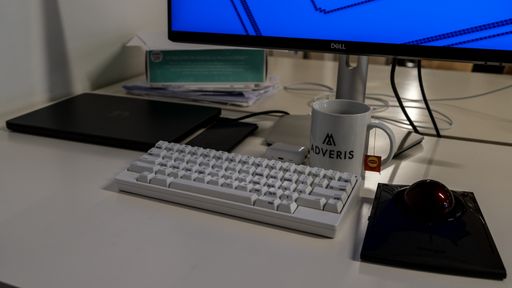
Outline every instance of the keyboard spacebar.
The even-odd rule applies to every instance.
[[[183,191],[194,194],[198,194],[211,197],[244,204],[250,205],[254,205],[254,201],[257,199],[257,195],[255,194],[240,191],[223,187],[200,183],[182,179],[174,179],[169,186],[169,188]]]

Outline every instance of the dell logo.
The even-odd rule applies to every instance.
[[[331,43],[331,49],[344,50],[346,50],[345,44],[341,43]]]
[[[324,145],[332,146],[336,146],[335,139],[334,141],[334,136],[332,134],[328,133],[324,139],[323,142]]]

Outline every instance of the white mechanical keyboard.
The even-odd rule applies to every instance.
[[[119,190],[159,199],[227,214],[315,234],[333,238],[340,227],[343,214],[361,185],[358,177],[352,174],[267,159],[160,141],[115,178]]]

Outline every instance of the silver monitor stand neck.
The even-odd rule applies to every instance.
[[[357,66],[350,63],[351,55],[340,55],[339,61],[337,81],[336,99],[344,99],[364,102],[365,98],[367,80],[368,70],[368,56],[357,56]]]

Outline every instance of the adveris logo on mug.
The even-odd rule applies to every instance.
[[[324,148],[317,145],[312,144],[310,152],[318,156],[326,157],[330,159],[343,160],[350,160],[354,158],[354,150],[347,151],[343,151],[334,149]],[[327,133],[322,143],[323,145],[330,146],[336,146],[335,138],[332,133]]]
[[[327,133],[326,137],[324,139],[323,144],[325,145],[332,146],[336,146],[336,145],[333,134]]]

